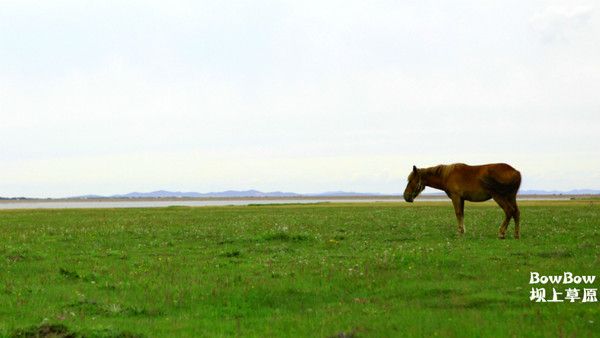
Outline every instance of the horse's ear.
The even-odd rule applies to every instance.
[[[413,166],[413,172],[416,174],[418,174],[417,168],[414,164]]]

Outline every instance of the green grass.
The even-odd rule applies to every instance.
[[[148,337],[249,336],[325,337],[342,334],[370,337],[403,336],[593,336],[600,332],[600,303],[532,303],[529,299],[529,271],[558,275],[565,271],[600,277],[600,201],[522,202],[522,240],[497,240],[497,229],[504,214],[492,203],[468,204],[465,211],[466,235],[458,237],[452,208],[449,203],[416,203],[411,205],[395,203],[334,204],[234,207],[68,210],[17,210],[0,212],[0,337],[20,334],[45,323],[87,336],[107,337],[144,335]]]

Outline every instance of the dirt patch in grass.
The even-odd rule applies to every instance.
[[[99,276],[93,272],[88,274],[84,275],[81,274],[76,271],[70,270],[64,268],[60,268],[58,273],[67,279],[72,280],[81,280],[86,282],[90,282],[92,281],[97,282],[99,278]]]
[[[75,280],[80,279],[81,277],[76,271],[72,271],[64,268],[60,268],[59,271],[59,273],[63,276],[68,279]]]
[[[227,251],[220,255],[224,257],[231,258],[240,257],[241,255],[241,251],[237,250],[233,250],[231,251]]]
[[[267,241],[286,241],[293,242],[306,241],[311,239],[310,235],[304,234],[290,234],[286,232],[281,231],[281,232],[270,233],[263,236],[262,238]]]
[[[40,326],[33,326],[26,329],[20,329],[13,332],[10,337],[17,338],[40,338],[44,337],[61,338],[70,338],[81,337],[77,333],[70,331],[65,325],[59,324],[44,324]]]
[[[566,251],[554,251],[552,252],[544,252],[536,253],[535,255],[542,258],[568,258],[573,256],[572,252]]]
[[[7,259],[12,262],[17,262],[21,261],[25,259],[25,256],[24,256],[20,254],[15,254],[13,255],[9,255],[8,254]]]
[[[144,338],[144,336],[139,334],[133,333],[126,331],[119,332],[103,330],[86,333],[75,332],[70,330],[69,328],[62,324],[43,324],[38,326],[32,326],[28,328],[14,331],[10,336],[12,338],[83,338],[87,337],[110,338]]]

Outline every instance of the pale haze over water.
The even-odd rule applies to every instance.
[[[91,208],[95,209],[114,208],[151,208],[174,207],[194,207],[217,206],[242,206],[275,204],[273,205],[328,203],[336,202],[340,203],[373,203],[377,202],[406,203],[403,198],[399,197],[389,198],[376,198],[378,197],[364,198],[357,197],[351,198],[310,198],[294,199],[279,198],[271,199],[216,199],[194,200],[159,199],[153,200],[94,200],[90,201],[80,200],[45,200],[7,201],[0,201],[0,209],[10,210],[15,209],[85,209]],[[518,199],[521,200],[568,200],[570,197],[556,196],[526,196]],[[441,196],[433,197],[422,196],[414,202],[434,202],[451,203]]]
[[[337,190],[387,193],[401,193],[412,165],[428,166],[459,161],[469,163],[508,162],[523,173],[522,189],[570,190],[575,189],[600,189],[600,94],[600,5],[594,1],[568,1],[404,2],[386,1],[266,1],[236,2],[180,1],[65,1],[56,2],[0,1],[0,196],[63,197],[90,194],[109,195],[138,191],[221,191],[231,189],[310,193]]]

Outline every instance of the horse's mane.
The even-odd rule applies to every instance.
[[[444,178],[451,172],[458,163],[446,165],[441,164],[433,167],[424,168],[419,170],[421,174],[436,176]]]
[[[456,163],[452,164],[446,165],[441,164],[436,166],[425,168],[418,169],[419,174],[422,175],[433,176],[437,176],[443,178],[447,177],[448,174],[453,170],[454,170],[455,166],[462,164],[460,163]],[[411,171],[411,172],[408,177],[408,181],[412,181],[414,174],[415,173]]]

